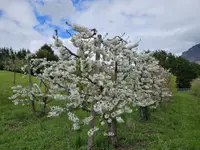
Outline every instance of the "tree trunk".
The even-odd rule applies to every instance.
[[[109,136],[108,139],[109,137],[109,144],[111,144],[114,148],[118,148],[118,144],[117,131],[117,123],[116,119],[112,119],[111,123],[108,123],[108,132],[110,132],[114,134],[113,136]]]
[[[13,83],[15,86],[16,80],[16,73],[14,69],[14,74]]]
[[[98,74],[99,74],[100,70],[98,63],[99,63],[100,57],[100,52],[98,51],[96,51],[95,58],[96,62],[95,73]],[[88,136],[88,141],[87,150],[92,150],[94,138],[94,136]],[[98,39],[96,43],[99,48],[101,47],[102,37],[103,36],[99,35],[97,37]],[[95,118],[93,118],[90,123],[90,129],[94,128],[94,119]],[[91,116],[95,117],[93,116],[95,116],[95,113],[93,109],[93,105],[92,103],[91,112]]]
[[[32,82],[31,73],[30,62],[29,57],[27,61],[28,61],[28,66],[29,80],[29,88],[31,92],[32,90]],[[33,113],[37,112],[36,111],[34,98],[35,97],[31,96],[31,104]]]
[[[144,121],[150,120],[150,116],[149,107],[147,106],[144,107],[140,106],[140,114],[141,120],[145,120]]]
[[[108,124],[108,128],[109,132],[113,133],[114,135],[113,136],[109,136],[109,144],[112,144],[113,147],[117,149],[118,148],[118,144],[117,131],[117,122],[115,118],[112,118],[111,121],[112,122]],[[115,61],[115,68],[114,72],[115,70],[114,75],[114,81],[116,84],[117,79],[118,67],[118,63],[119,62]]]
[[[43,112],[45,115],[46,111],[46,105],[48,104],[44,103],[43,108]]]
[[[92,150],[93,148],[93,146],[94,136],[88,136],[87,150]],[[93,118],[90,123],[90,129],[94,128],[94,118]],[[94,116],[96,115],[93,113],[95,113],[93,109],[91,111],[91,115]]]
[[[33,101],[31,101],[32,111],[34,114],[36,111],[35,106],[35,102]]]

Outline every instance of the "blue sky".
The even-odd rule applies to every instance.
[[[65,31],[67,28],[72,34],[73,32],[70,28],[66,26],[65,21],[85,26],[89,28],[96,28],[101,34],[109,33],[110,36],[120,35],[125,32],[126,36],[130,36],[130,40],[134,42],[138,41],[140,39],[142,40],[139,46],[140,51],[149,49],[151,50],[162,49],[170,51],[176,54],[180,54],[188,49],[192,46],[200,42],[200,20],[197,14],[198,14],[200,7],[200,0],[176,0],[154,0],[154,4],[152,0],[136,0],[132,1],[128,0],[54,0],[0,0],[0,46],[19,48],[25,47],[30,49],[34,52],[45,43],[52,43],[52,36],[54,33],[54,29],[58,29],[60,37],[68,47],[72,48],[71,44],[69,41],[69,36]]]
[[[45,24],[50,28],[53,30],[58,30],[58,36],[62,38],[70,38],[70,35],[66,33],[65,28],[58,26],[60,25],[54,25],[56,24],[52,23],[52,19],[51,15],[41,14],[38,12],[37,8],[33,6],[34,10],[34,12],[35,16],[39,23],[39,24],[36,25],[32,28],[37,31],[41,34],[44,34],[45,30],[46,29],[40,28]],[[78,11],[80,8],[79,6],[80,0],[72,0],[73,4]],[[40,1],[38,0],[37,2],[39,5],[44,6],[45,4],[45,2],[41,0]],[[59,21],[62,22],[63,22],[63,24],[67,21],[71,21],[67,18],[61,18],[63,19]],[[73,30],[69,30],[71,29],[67,30],[71,33],[74,33]]]
[[[38,12],[37,8],[33,5],[33,1],[28,0],[30,1],[29,2],[33,7],[35,16],[39,23],[32,28],[37,31],[41,34],[44,34],[45,31],[44,30],[46,29],[40,28],[45,24],[50,28],[53,30],[56,29],[58,30],[58,36],[62,38],[70,38],[70,36],[67,32],[66,34],[66,28],[60,27],[60,26],[53,23],[51,15],[41,14]],[[82,7],[83,3],[88,2],[94,1],[92,0],[72,0],[72,3],[77,12],[81,12],[86,10],[87,9]],[[65,24],[66,21],[70,23],[71,23],[70,18],[61,18],[60,22],[63,24]],[[47,3],[45,1],[41,0],[37,0],[35,3],[40,4],[38,5],[43,6]],[[69,32],[73,34],[74,33],[76,32],[72,31],[74,30],[68,29]]]

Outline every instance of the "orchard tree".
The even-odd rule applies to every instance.
[[[136,82],[133,90],[137,93],[135,96],[137,106],[140,106],[140,111],[141,119],[144,120],[149,120],[150,118],[149,106],[157,107],[160,104],[169,100],[172,94],[169,88],[168,84],[168,79],[170,75],[169,71],[165,70],[160,66],[158,65],[158,61],[153,57],[151,52],[143,52],[145,53],[137,54],[135,53],[134,57],[132,57],[129,61],[134,62],[134,64],[137,69],[137,76],[134,76]]]
[[[8,98],[14,101],[12,102],[16,105],[20,104],[25,105],[31,105],[31,107],[34,114],[36,112],[36,108],[35,103],[41,104],[42,107],[41,114],[42,115],[46,114],[47,104],[51,102],[52,96],[52,92],[50,95],[49,87],[51,83],[37,76],[38,81],[34,83],[33,83],[32,79],[32,75],[31,73],[36,76],[37,73],[36,72],[45,66],[44,61],[45,60],[46,62],[46,59],[43,59],[35,58],[35,54],[31,54],[31,53],[26,56],[26,58],[27,64],[25,65],[21,68],[24,74],[27,75],[28,75],[29,83],[29,87],[24,87],[20,85],[14,86],[12,88],[13,92],[13,96],[12,96]]]
[[[110,136],[111,143],[116,147],[118,143],[117,138],[117,132],[116,123],[125,121],[121,118],[121,114],[132,111],[129,105],[136,106],[148,106],[160,101],[160,96],[166,97],[170,96],[170,92],[166,91],[165,96],[163,92],[154,92],[162,86],[163,78],[162,74],[160,74],[161,68],[156,60],[150,55],[138,54],[131,50],[139,45],[137,44],[131,44],[122,38],[124,35],[108,39],[97,33],[96,29],[89,30],[89,29],[75,25],[70,25],[78,34],[73,35],[71,39],[72,44],[77,48],[77,54],[74,53],[62,44],[62,41],[59,40],[56,32],[55,41],[55,46],[59,49],[61,61],[69,63],[68,67],[65,71],[62,67],[53,71],[50,66],[50,70],[46,68],[45,71],[49,71],[44,75],[48,78],[50,74],[54,72],[54,76],[55,84],[69,92],[69,97],[74,92],[78,95],[76,104],[74,104],[75,98],[66,98],[72,100],[68,105],[75,108],[80,107],[84,110],[92,112],[87,121],[90,122],[91,129],[88,133],[88,149],[90,149],[92,145],[92,141],[91,137],[98,128],[94,126],[93,120],[97,115],[101,124],[107,123],[109,132],[104,135]],[[78,119],[73,120],[69,119],[74,121],[74,126],[79,129]],[[56,76],[57,72],[62,72],[63,77]],[[141,76],[143,73],[147,80],[142,80]],[[62,84],[68,79],[67,87]],[[56,110],[54,109],[55,112],[51,112],[50,114],[56,114]],[[146,72],[142,71],[146,65]],[[156,80],[158,82],[152,82]],[[149,82],[149,85],[145,84]],[[69,111],[69,108],[65,109]]]
[[[73,128],[71,129],[77,130],[84,125],[90,125],[90,129],[88,132],[88,140],[87,149],[90,150],[93,148],[93,137],[94,133],[101,129],[101,126],[107,125],[109,130],[104,132],[104,135],[109,137],[109,142],[116,148],[118,147],[117,128],[117,123],[123,123],[122,113],[132,113],[132,107],[139,106],[146,107],[154,104],[158,102],[162,93],[164,97],[170,96],[170,92],[166,90],[166,94],[158,91],[162,84],[164,76],[159,71],[163,71],[156,60],[149,54],[139,54],[132,50],[138,46],[139,42],[135,44],[129,43],[122,37],[126,35],[112,37],[106,39],[107,35],[103,37],[101,34],[97,34],[97,29],[90,29],[76,25],[71,25],[67,23],[77,34],[72,35],[68,32],[71,36],[71,42],[77,49],[76,53],[66,47],[58,37],[57,31],[54,37],[55,41],[54,46],[58,49],[60,53],[58,61],[48,61],[44,59],[32,59],[31,62],[36,77],[48,84],[48,96],[55,100],[59,100],[63,102],[63,106],[52,106],[47,117],[58,116],[62,113],[66,112],[69,120],[73,122]],[[90,112],[90,115],[83,118],[77,115],[76,110],[79,109],[83,111]],[[37,95],[33,88],[28,90],[31,95]],[[94,119],[99,120],[99,124],[94,124]],[[41,72],[35,71],[40,68],[43,68]]]

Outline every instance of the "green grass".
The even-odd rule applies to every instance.
[[[188,92],[178,92],[173,98],[171,102],[151,112],[151,120],[147,122],[139,121],[138,113],[136,112],[125,116],[126,123],[118,125],[118,133],[120,144],[124,150],[132,149],[145,150],[200,150],[200,100]],[[67,150],[66,120],[66,116],[64,114],[60,117],[56,118],[50,118],[33,116],[29,106],[16,106],[7,98],[12,95],[11,89],[13,77],[13,73],[10,72],[0,71],[0,145],[0,150]],[[82,149],[84,150],[87,143],[87,133],[88,127],[84,127],[79,131],[71,133],[71,144],[74,150]],[[95,145],[96,149],[108,149],[107,138],[98,133],[95,136]],[[27,85],[27,78],[21,80],[21,75],[17,74],[17,84]],[[82,114],[82,111],[77,113]]]

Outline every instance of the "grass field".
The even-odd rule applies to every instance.
[[[188,92],[179,92],[173,96],[171,103],[162,106],[151,112],[151,121],[145,122],[139,121],[138,113],[136,112],[126,116],[126,124],[122,124],[118,125],[118,132],[120,144],[124,147],[124,150],[165,150],[200,150],[200,100],[192,95]],[[29,106],[16,106],[7,98],[12,95],[10,87],[12,87],[13,73],[11,72],[0,71],[0,145],[0,150],[67,150],[66,120],[64,113],[61,117],[57,118],[38,117],[32,115],[31,110]],[[87,143],[87,126],[79,131],[73,131],[71,134],[71,144],[74,150],[82,149],[84,150]],[[101,150],[108,149],[107,138],[98,133],[95,136],[95,148]],[[16,84],[20,84],[27,85],[27,79],[21,79],[21,75],[17,74]]]

